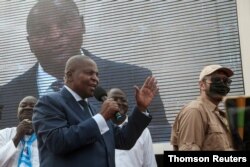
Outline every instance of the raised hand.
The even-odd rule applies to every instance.
[[[140,111],[145,111],[150,104],[153,99],[158,91],[159,89],[157,85],[157,81],[154,76],[149,76],[145,81],[142,87],[140,89],[138,86],[134,86],[136,90],[136,94],[135,95],[137,107],[138,107]]]

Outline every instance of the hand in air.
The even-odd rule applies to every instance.
[[[140,88],[137,86],[135,86],[136,92],[135,96],[136,100],[137,107],[138,107],[140,111],[145,111],[150,104],[157,93],[159,89],[157,85],[157,81],[154,76],[149,76],[145,81],[142,87]]]

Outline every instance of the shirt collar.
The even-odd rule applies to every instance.
[[[83,100],[77,93],[67,86],[65,85],[63,86],[70,92],[77,102],[81,101],[82,100]],[[88,98],[84,99],[87,103],[88,102],[87,99]]]
[[[38,66],[37,77],[37,81],[39,96],[40,97],[46,94],[47,94],[47,90],[48,90],[51,84],[52,83],[57,80],[54,76],[51,75],[44,71],[44,70],[40,64],[39,62]]]
[[[213,112],[219,108],[213,103],[207,99],[200,96],[199,95],[198,100],[205,102],[203,103],[208,110],[212,112]]]

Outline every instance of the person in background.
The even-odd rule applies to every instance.
[[[135,86],[136,90],[135,93],[136,105],[129,119],[128,124],[122,128],[113,126],[111,119],[114,118],[119,109],[117,102],[111,99],[104,101],[99,112],[97,112],[92,104],[88,102],[88,98],[93,96],[96,88],[99,82],[98,76],[99,72],[96,64],[89,56],[77,55],[71,57],[67,62],[65,68],[65,86],[58,92],[49,93],[39,99],[34,109],[33,120],[33,125],[37,135],[40,161],[40,167],[58,166],[63,167],[80,167],[84,166],[99,167],[115,167],[115,148],[122,149],[128,149],[132,148],[138,138],[151,121],[151,116],[146,113],[147,108],[158,91],[157,80],[151,76],[146,79],[143,85],[139,88]]]
[[[223,151],[226,150],[232,150],[233,148],[229,126],[226,117],[226,113],[219,109],[218,106],[224,96],[228,94],[230,90],[231,79],[229,78],[233,75],[233,71],[231,69],[223,67],[220,65],[210,65],[204,67],[200,74],[199,78],[200,96],[195,100],[184,106],[177,116],[173,125],[172,130],[171,139],[171,143],[175,150],[217,150]]]
[[[115,152],[115,160],[116,166],[121,167],[157,167],[157,165],[155,157],[153,150],[153,146],[151,137],[150,132],[148,128],[145,128],[141,135],[138,139],[134,146],[129,150],[124,150],[116,149]],[[107,98],[112,99],[117,102],[121,116],[124,119],[119,120],[115,119],[112,119],[113,123],[119,126],[120,127],[125,126],[128,121],[128,114],[127,116],[128,108],[128,103],[126,94],[120,89],[118,88],[111,88],[113,89],[109,90]]]
[[[18,127],[7,128],[0,130],[0,167],[39,167],[39,161],[37,143],[36,136],[33,129],[31,120],[32,120],[33,109],[37,101],[36,97],[29,96],[25,96],[19,104],[17,115],[19,122]]]

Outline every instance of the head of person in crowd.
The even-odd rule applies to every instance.
[[[83,41],[83,35],[85,32],[85,27],[84,23],[83,18],[79,13],[78,7],[76,5],[73,0],[40,0],[30,11],[28,15],[27,22],[27,32],[28,34],[27,39],[29,43],[31,51],[34,53],[40,64],[47,73],[54,76],[59,79],[62,79],[63,77],[64,66],[66,62],[71,56],[80,54],[80,49],[82,45]]]
[[[94,95],[94,91],[97,86],[99,82],[98,73],[98,69],[96,64],[92,59],[87,56],[79,55],[75,55],[77,56],[72,56],[67,62],[65,68],[65,84],[78,94],[82,99],[86,98],[91,97]]]
[[[121,116],[121,120],[120,118],[119,120],[114,117],[112,120],[113,122],[114,123],[118,125],[122,124],[125,120],[127,116],[128,108],[128,102],[126,94],[120,89],[118,88],[113,88],[108,91],[107,98],[111,98],[115,101],[117,102],[119,108],[119,112]]]
[[[223,100],[221,99],[228,94],[230,90],[230,86],[232,81],[230,78],[234,74],[232,70],[228,68],[224,67],[223,67],[220,65],[210,65],[204,67],[200,74],[199,80],[199,84],[201,93],[201,96],[207,98],[216,105]]]
[[[20,102],[18,106],[18,109],[17,116],[20,122],[24,120],[25,119],[27,119],[31,121],[32,120],[33,110],[34,107],[37,101],[37,99],[35,97],[31,96],[27,96],[23,98]]]
[[[16,133],[13,139],[14,145],[17,147],[19,143],[23,138],[26,135],[31,135],[35,132],[34,131],[32,124],[33,109],[36,103],[37,103],[37,99],[35,97],[31,96],[26,96],[21,100],[19,104],[17,113],[17,117],[19,121],[19,122],[16,128]]]
[[[19,126],[21,122],[26,122],[30,125],[27,126],[24,126],[25,130],[23,130],[27,133],[25,134],[29,134],[33,133],[33,128],[31,124],[33,112],[33,109],[37,101],[37,99],[35,97],[31,96],[27,96],[25,97],[21,100],[19,104],[17,113],[17,117],[20,123],[19,122]]]

